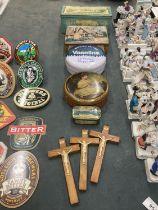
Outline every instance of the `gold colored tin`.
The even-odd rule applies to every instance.
[[[105,103],[108,95],[109,87],[108,82],[102,75],[95,73],[81,72],[83,73],[74,74],[67,78],[64,85],[64,95],[65,99],[70,106],[97,106],[102,107]]]

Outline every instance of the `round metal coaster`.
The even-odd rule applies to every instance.
[[[24,88],[29,88],[41,86],[39,85],[42,83],[43,79],[43,69],[42,67],[38,62],[34,61],[28,61],[21,65],[21,67],[19,69],[18,74],[18,78],[20,85]]]
[[[44,106],[48,103],[50,99],[50,95],[48,91],[42,88],[37,87],[35,88],[26,88],[21,90],[15,94],[14,99],[14,103],[19,107],[25,109],[36,109]]]
[[[6,98],[10,96],[13,92],[15,88],[15,76],[11,68],[10,67],[10,66],[3,62],[0,62],[0,98]]]
[[[25,63],[26,61],[33,60],[37,60],[39,55],[39,50],[37,44],[30,40],[24,40],[18,44],[15,49],[15,57],[17,62],[21,64]]]
[[[13,48],[11,43],[4,37],[0,35],[0,61],[2,62],[9,63],[13,58]]]

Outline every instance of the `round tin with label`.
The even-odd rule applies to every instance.
[[[38,62],[34,61],[28,61],[21,65],[21,67],[19,69],[18,73],[18,77],[20,85],[24,88],[38,87],[41,84],[43,80],[43,69],[42,67]]]
[[[109,86],[107,81],[102,75],[95,73],[82,72],[82,73],[75,74],[70,76],[65,82],[64,89],[64,95],[67,102],[70,106],[91,106],[95,105],[100,107],[103,106],[106,101],[107,96],[108,94]]]
[[[10,96],[13,92],[15,87],[15,76],[10,66],[3,62],[0,62],[0,98],[6,98]]]
[[[37,44],[30,40],[24,40],[18,44],[15,49],[15,58],[18,63],[21,64],[25,63],[26,61],[33,60],[37,60],[39,55],[39,50]]]
[[[10,63],[8,62],[12,61],[13,57],[13,48],[11,43],[4,37],[0,35],[0,60],[1,62]]]
[[[72,74],[83,72],[92,72],[100,74],[104,71],[106,63],[106,59],[105,52],[100,48],[95,46],[89,45],[79,45],[81,46],[77,46],[70,48],[66,57],[66,62],[65,60],[66,66],[68,71]]]

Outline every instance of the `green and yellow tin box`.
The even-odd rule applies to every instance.
[[[73,106],[72,112],[72,116],[74,120],[75,123],[78,124],[97,124],[99,121],[101,117],[101,109],[99,107],[93,106],[75,106],[74,108]]]
[[[101,6],[103,7],[92,7],[86,6],[88,7],[78,6],[63,6],[61,14],[61,32],[63,33],[67,32],[66,31],[67,26],[74,26],[72,25],[81,26],[106,26],[111,22],[112,16],[111,8],[109,7]]]

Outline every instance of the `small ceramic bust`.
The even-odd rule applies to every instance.
[[[136,94],[136,92],[135,90],[132,98],[130,102],[130,112],[135,113],[137,113],[137,111],[139,103],[138,102],[138,98]]]

